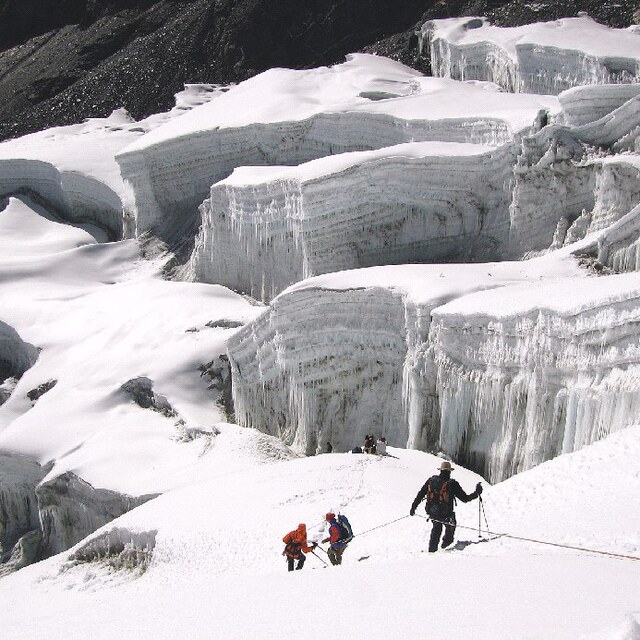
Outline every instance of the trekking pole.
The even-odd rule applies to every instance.
[[[489,527],[486,516],[486,512],[485,512],[483,500],[481,496],[479,496],[479,502],[480,508],[481,508],[485,523],[488,534],[489,534]]]
[[[312,554],[316,557],[326,566],[328,566],[328,562],[327,564],[320,556],[315,553],[315,551],[311,551]]]
[[[323,549],[323,548],[318,545],[315,547],[319,549],[324,553],[326,553],[324,554],[328,556],[328,555],[327,551]]]
[[[482,500],[481,496],[478,496],[479,499],[478,504],[478,536],[479,540],[482,536],[481,535],[481,504]]]

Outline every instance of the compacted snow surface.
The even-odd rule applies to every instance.
[[[638,271],[597,278],[578,263],[578,251],[632,257],[639,191],[634,90],[597,95],[579,90],[565,97],[504,94],[496,84],[425,77],[392,61],[356,54],[343,65],[309,71],[271,70],[232,89],[188,85],[173,110],[137,123],[122,111],[72,127],[58,128],[0,144],[0,546],[1,640],[200,639],[431,638],[479,640],[640,640],[640,417],[638,413]],[[581,123],[597,110],[602,124],[571,129],[572,136],[615,131],[625,156],[597,160],[597,175],[559,183],[577,221],[583,201],[595,200],[595,213],[569,241],[528,260],[467,264],[400,264],[339,272],[331,260],[322,274],[287,287],[287,273],[268,291],[269,307],[216,283],[166,280],[162,270],[170,256],[164,243],[148,234],[163,217],[186,233],[199,203],[203,220],[215,214],[215,194],[246,200],[246,212],[264,213],[266,246],[282,209],[294,221],[305,193],[349,196],[352,184],[371,194],[371,166],[383,176],[390,160],[401,193],[422,165],[438,177],[420,196],[446,203],[434,216],[444,224],[446,207],[470,198],[456,187],[480,157],[487,159],[492,202],[504,207],[505,219],[493,220],[495,238],[509,237],[509,215],[536,228],[538,204],[555,208],[557,192],[547,195],[548,165],[562,166],[562,143],[545,148],[544,116],[557,117],[564,103]],[[478,22],[444,22],[424,33],[449,45],[445,67],[487,38],[505,53],[480,80],[514,78],[537,45],[549,56],[558,33],[595,65],[609,54],[635,65],[638,33],[602,31],[586,18],[507,33]],[[513,476],[494,485],[454,460],[454,476],[469,494],[482,481],[484,501],[457,505],[457,542],[447,550],[426,553],[430,525],[422,507],[410,518],[410,503],[443,458],[424,452],[436,390],[444,407],[438,445],[481,457],[494,478]],[[346,513],[356,533],[339,568],[330,566],[320,548],[300,572],[287,573],[281,537],[305,522],[312,542],[325,538],[327,511]],[[386,434],[391,444],[385,456],[346,453],[365,433]],[[264,419],[252,430],[229,422],[229,376],[234,368],[247,378],[235,381],[235,420]],[[259,251],[241,229],[233,259],[252,260]],[[503,200],[518,155],[521,200]],[[503,421],[491,412],[513,370]],[[571,428],[550,435],[542,418],[559,426],[572,410]],[[304,457],[331,438],[337,453]],[[318,218],[303,229],[312,240],[325,213],[319,205]],[[460,210],[460,226],[474,231],[475,219]],[[47,559],[28,565],[38,544]],[[553,372],[553,386],[540,381],[540,371]],[[395,223],[382,221],[382,244]],[[336,409],[334,391],[350,397]],[[582,80],[571,73],[556,88]],[[553,417],[544,402],[556,393]],[[550,450],[564,454],[538,465]],[[543,399],[524,406],[527,393]],[[230,234],[243,228],[232,218]],[[518,146],[526,135],[528,155]]]

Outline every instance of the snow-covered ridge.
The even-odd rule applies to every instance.
[[[576,18],[566,18],[552,22],[508,28],[493,27],[483,18],[459,18],[431,21],[424,24],[419,33],[421,46],[430,45],[433,75],[461,80],[483,80],[495,82],[508,91],[556,95],[565,90],[580,85],[632,83],[640,81],[640,35],[633,30],[611,29],[584,16]]]
[[[479,145],[452,143],[411,143],[369,152],[348,153],[313,161],[296,167],[246,168],[211,187],[210,196],[201,207],[202,224],[190,267],[190,275],[197,281],[218,282],[266,301],[303,277],[378,264],[457,261],[498,258],[508,238],[508,188],[516,150],[507,146],[497,149]]]
[[[496,94],[497,87],[483,83],[463,84],[441,79],[427,78],[404,66],[376,56],[354,55],[345,63],[328,68],[300,71],[278,69],[266,72],[231,89],[217,100],[194,110],[180,119],[180,127],[171,122],[155,130],[118,154],[123,177],[132,190],[125,209],[135,220],[136,235],[152,229],[164,235],[197,226],[197,206],[208,196],[211,185],[232,173],[233,169],[245,165],[296,165],[325,156],[354,151],[377,149],[407,142],[438,141],[496,145],[505,143],[533,130],[541,112],[555,117],[560,108],[554,97]]]

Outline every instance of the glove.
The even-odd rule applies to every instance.
[[[316,548],[318,546],[317,543],[316,544],[315,542],[311,544],[311,546],[312,550]]]
[[[476,492],[478,495],[479,496],[482,494],[483,490],[482,486],[480,482],[478,482],[476,486]]]
[[[409,513],[410,516],[414,516],[415,514],[415,509],[412,508]]]

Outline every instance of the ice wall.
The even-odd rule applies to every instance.
[[[599,120],[640,94],[640,83],[631,84],[611,85],[591,85],[575,87],[562,92],[558,96],[562,109],[562,119],[565,124],[575,126],[581,126]]]
[[[492,481],[499,481],[563,453],[574,451],[615,431],[636,423],[640,412],[640,352],[638,340],[640,301],[635,273],[628,288],[606,304],[596,300],[585,303],[579,312],[565,314],[541,307],[517,317],[503,318],[485,314],[469,316],[446,308],[436,310],[429,340],[436,368],[436,389],[440,415],[439,448]],[[422,375],[429,379],[434,373],[430,363],[425,363]]]
[[[72,473],[65,473],[38,485],[35,492],[38,500],[39,515],[43,537],[43,553],[45,557],[68,549],[100,527],[153,497],[156,495],[134,497],[108,490],[95,488],[81,478]]]
[[[119,196],[105,184],[94,178],[77,172],[60,171],[50,163],[36,160],[24,159],[0,160],[0,200],[10,195],[27,194],[43,204],[62,219],[77,223],[92,223],[105,230],[111,239],[120,239],[123,233],[122,204]]]
[[[631,30],[610,29],[586,17],[564,19],[553,22],[509,28],[492,27],[484,18],[462,18],[430,21],[424,24],[418,33],[421,45],[430,47],[432,72],[436,76],[462,80],[479,80],[496,82],[507,91],[556,95],[565,90],[580,85],[632,83],[640,81],[640,36]]]
[[[475,85],[425,77],[415,70],[380,56],[353,54],[343,64],[307,70],[271,69],[232,88],[223,96],[148,134],[119,153],[117,159],[129,191],[125,205],[125,214],[135,222],[131,233],[138,235],[150,231],[170,241],[196,230],[199,223],[198,207],[209,194],[210,186],[228,176],[239,166],[296,165],[323,157],[354,151],[378,149],[408,142],[439,141],[500,145],[532,130],[540,113],[558,114],[559,106],[556,98],[549,96],[518,96],[499,93],[496,85]]]
[[[100,527],[154,496],[131,497],[117,492],[93,487],[73,473],[66,473],[49,480],[45,479],[52,465],[41,465],[36,461],[16,453],[0,452],[0,576],[33,562],[66,550]]]
[[[512,201],[510,207],[510,233],[511,257],[517,257],[570,243],[583,238],[587,233],[604,229],[630,211],[638,201],[638,183],[637,156],[633,153],[640,135],[640,95],[635,95],[618,106],[618,102],[632,92],[620,92],[617,86],[609,85],[601,90],[582,93],[582,107],[585,113],[589,110],[587,104],[602,106],[611,94],[613,110],[598,119],[579,126],[549,125],[533,135],[524,137],[514,170]],[[566,94],[560,94],[561,103]],[[591,116],[598,115],[596,108]]]
[[[314,454],[329,439],[339,452],[351,449],[368,433],[385,434],[392,445],[443,452],[495,482],[565,452],[570,452],[636,422],[640,413],[640,288],[636,274],[603,278],[563,278],[544,285],[537,282],[515,285],[502,280],[496,264],[488,274],[476,273],[474,284],[480,292],[465,296],[460,288],[472,274],[457,274],[445,295],[417,301],[394,287],[372,286],[334,290],[318,286],[293,287],[274,300],[269,310],[228,341],[233,378],[237,422],[277,436],[303,453]],[[486,309],[509,309],[514,300],[523,310],[494,315]],[[422,282],[423,290],[438,289],[437,276]],[[442,278],[452,277],[442,264]],[[497,285],[483,292],[493,278]]]
[[[400,295],[385,289],[355,289],[344,292],[311,289],[277,298],[268,311],[229,340],[228,347],[232,369],[234,404],[238,423],[277,436],[300,452],[313,455],[328,440],[339,451],[346,451],[363,442],[365,434],[386,434],[391,445],[405,446],[407,435],[401,400],[403,356],[406,352],[405,309]]]
[[[479,261],[499,258],[508,240],[510,182],[516,146],[506,145],[498,149],[477,145],[450,143],[415,143],[391,147],[373,152],[345,154],[288,169],[282,167],[238,173],[212,187],[209,199],[202,205],[202,225],[191,262],[192,277],[199,281],[220,283],[267,301],[292,283],[317,274],[374,265],[425,262]]]
[[[455,121],[408,120],[383,114],[347,113],[320,114],[301,122],[285,122],[197,132],[142,149],[125,150],[117,157],[123,175],[131,190],[131,198],[124,209],[135,218],[135,235],[153,231],[160,235],[175,236],[177,230],[193,229],[200,221],[197,214],[199,205],[210,195],[211,185],[225,178],[237,167],[248,165],[297,165],[320,157],[353,151],[375,149],[405,142],[437,140],[494,144],[506,142],[511,136],[508,124],[498,119],[459,120]]]

